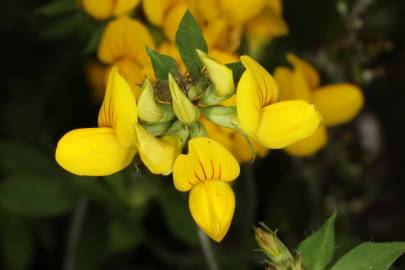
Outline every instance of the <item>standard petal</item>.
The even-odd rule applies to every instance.
[[[120,15],[127,13],[134,9],[136,7],[137,7],[140,2],[140,0],[120,0],[116,1],[112,1],[116,3],[114,9],[113,13],[117,16]]]
[[[232,181],[238,177],[240,172],[240,168],[238,162],[226,148],[214,140],[207,138],[195,138],[190,140],[188,144],[189,152],[187,155],[181,154],[175,162],[173,170],[173,178],[175,187],[180,191],[187,191],[194,185],[200,182],[211,180],[215,180]]]
[[[118,60],[128,57],[136,60],[139,64],[148,63],[149,59],[145,50],[145,45],[154,49],[154,42],[152,36],[144,25],[137,20],[132,19],[126,16],[122,16],[110,22],[109,22],[105,30],[98,49],[98,58],[103,62],[107,64],[111,64]]]
[[[243,23],[261,12],[266,5],[268,0],[252,0],[248,1],[244,0],[223,0],[219,2],[223,12],[223,15],[233,23],[237,24],[238,23]]]
[[[164,18],[165,15],[169,8],[174,4],[176,0],[143,0],[142,2],[143,6],[143,10],[149,22],[150,22],[156,26],[161,26],[163,22]]]
[[[193,218],[200,228],[210,237],[217,242],[221,242],[228,231],[233,217],[235,206],[235,197],[233,191],[227,182],[215,181],[208,181],[200,183],[192,188],[189,197],[189,207]]]
[[[284,100],[302,99],[303,100],[310,101],[311,97],[311,92],[308,83],[301,72],[284,67],[277,67],[274,73],[274,78],[280,89],[281,93],[281,99]]]
[[[109,127],[114,129],[116,133],[118,141],[125,147],[129,147],[133,146],[135,142],[134,125],[137,121],[137,112],[136,99],[130,87],[124,78],[119,73],[117,68],[113,68],[110,73],[107,85],[107,88],[104,100],[99,113],[98,122],[100,127]]]
[[[261,116],[261,120],[255,137],[254,138],[259,143],[268,148],[278,149],[283,148],[307,137],[313,134],[320,124],[321,119],[318,113],[314,107],[305,101],[299,100],[294,100],[290,101],[285,101],[270,105],[265,108]]]
[[[112,0],[81,0],[81,4],[83,8],[88,14],[97,19],[103,20],[108,18],[112,15],[112,11],[114,7],[114,1]]]
[[[137,139],[137,148],[140,154],[141,159],[146,166],[153,174],[157,174],[168,175],[172,172],[174,162],[176,158],[180,153],[178,142],[176,138],[167,136],[162,139],[158,139],[149,133],[140,125],[136,124],[135,127]]]
[[[313,89],[319,87],[320,83],[320,77],[318,71],[309,63],[295,55],[291,53],[287,54],[287,56],[288,61],[294,66],[294,68],[302,73],[307,81],[310,88],[311,89]]]
[[[285,151],[289,154],[294,156],[303,157],[314,155],[316,153],[325,146],[328,140],[328,136],[326,128],[324,125],[321,125],[315,132],[314,134],[285,148]]]
[[[252,58],[248,56],[241,56],[240,60],[246,69],[246,71],[252,78],[255,83],[254,88],[250,89],[250,91],[255,93],[260,106],[262,108],[268,105],[276,102],[279,100],[280,92],[278,87],[271,74],[266,71],[263,67]]]
[[[357,86],[350,84],[332,84],[319,88],[313,92],[313,103],[324,119],[324,123],[328,126],[332,126],[345,123],[350,121],[357,115],[364,105],[364,97],[362,91]]]
[[[85,129],[78,129],[68,132],[59,140],[55,154],[56,160],[61,167],[74,174],[86,176],[101,176],[113,174],[127,167],[131,162],[136,152],[136,148],[124,148],[118,141],[112,128],[87,128]]]

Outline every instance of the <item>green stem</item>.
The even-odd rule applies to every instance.
[[[209,239],[207,236],[201,229],[197,228],[201,247],[203,251],[205,257],[209,268],[209,270],[219,270],[219,267],[213,252],[212,248],[210,244]]]
[[[85,216],[87,209],[88,202],[86,198],[82,196],[79,200],[76,207],[71,221],[69,230],[68,235],[66,251],[63,268],[65,270],[72,270],[76,269],[75,265],[76,257],[77,246],[78,246],[82,231]]]

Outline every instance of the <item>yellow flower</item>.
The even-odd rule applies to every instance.
[[[275,70],[274,77],[282,91],[282,100],[303,99],[313,103],[322,116],[324,126],[320,127],[312,136],[302,140],[285,149],[289,154],[297,156],[307,156],[312,155],[324,147],[327,143],[328,138],[327,131],[325,126],[333,126],[351,121],[359,112],[363,106],[364,102],[364,98],[361,90],[355,85],[344,83],[336,84],[332,84],[320,87],[320,76],[314,67],[307,62],[292,54],[288,54],[287,58],[294,68],[293,70],[284,67],[280,67]]]
[[[278,102],[280,94],[278,87],[271,76],[267,71],[251,58],[247,56],[242,56],[241,61],[246,69],[241,78],[238,84],[236,96],[237,96],[237,107],[238,121],[241,128],[251,137],[257,142],[268,148],[283,148],[289,145],[313,134],[320,124],[320,118],[314,107],[305,101],[301,100],[297,100]]]
[[[189,153],[186,155],[182,154],[176,159],[173,169],[173,178],[174,184],[177,190],[184,192],[191,190],[189,196],[189,207],[193,218],[202,230],[214,240],[220,242],[224,237],[229,229],[235,207],[235,196],[228,182],[232,181],[237,178],[240,172],[239,164],[229,151],[220,144],[213,140],[208,138],[196,138],[190,140],[188,145]]]
[[[145,165],[153,174],[157,174],[168,175],[172,172],[173,165],[176,158],[180,153],[180,145],[178,140],[174,137],[168,136],[164,136],[161,140],[148,133],[141,125],[137,124],[135,126],[137,147],[142,161]]]
[[[122,16],[110,22],[109,22],[103,34],[98,50],[98,57],[100,61],[108,65],[114,65],[118,67],[120,73],[128,82],[133,90],[138,93],[137,85],[141,84],[146,76],[153,79],[153,73],[150,61],[145,49],[145,45],[154,49],[154,42],[152,37],[146,27],[140,22],[126,16]]]
[[[103,20],[113,16],[121,15],[129,12],[135,8],[140,2],[140,0],[81,0],[82,7],[88,14],[97,19]]]
[[[117,68],[113,68],[109,76],[105,98],[100,110],[98,120],[99,128],[91,128],[77,129],[69,132],[60,139],[57,146],[55,157],[60,166],[72,173],[79,175],[92,176],[100,176],[113,174],[127,167],[131,162],[136,152],[134,125],[137,121],[137,114],[136,99],[126,81],[118,72]]]
[[[263,10],[262,12],[247,22],[246,31],[246,35],[248,43],[249,51],[254,55],[260,55],[260,54],[265,46],[267,44],[274,38],[288,34],[288,27],[285,21],[282,16],[283,5],[282,4],[282,0],[268,0],[267,6]]]

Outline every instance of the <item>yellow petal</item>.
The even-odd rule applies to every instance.
[[[250,1],[242,0],[221,0],[220,3],[223,13],[223,15],[233,23],[243,23],[254,16],[260,13],[267,4],[267,0],[248,0]]]
[[[123,58],[131,58],[139,63],[139,64],[148,63],[149,59],[145,50],[145,45],[154,49],[154,42],[147,28],[140,22],[126,16],[122,16],[110,22],[109,22],[103,34],[98,50],[98,58],[105,63],[110,64]]]
[[[119,72],[129,84],[136,98],[138,98],[140,94],[140,90],[139,87],[147,76],[146,75],[143,68],[135,61],[130,58],[124,58],[120,60],[115,62],[115,66],[117,67]]]
[[[110,73],[108,80],[106,94],[98,116],[98,122],[100,127],[109,127],[114,129],[116,133],[118,141],[122,144],[123,147],[129,147],[133,146],[135,142],[134,125],[137,121],[137,112],[136,99],[130,87],[124,78],[119,73],[117,68],[113,68]]]
[[[83,8],[86,12],[87,13],[93,17],[101,20],[106,19],[112,16],[112,12],[114,7],[114,1],[112,0],[81,0],[81,3]]]
[[[221,17],[221,11],[219,8],[219,2],[221,1],[215,0],[192,0],[194,1],[190,1],[192,5],[192,8],[201,20],[209,22],[215,21]]]
[[[362,91],[357,86],[350,84],[332,84],[319,88],[313,92],[313,103],[324,119],[324,123],[328,126],[332,126],[348,122],[352,120],[357,115],[364,105],[364,97]]]
[[[87,128],[85,129],[78,129],[68,132],[59,140],[56,151],[55,158],[59,165],[68,171],[77,175],[92,176],[101,176],[113,174],[127,167],[131,162],[136,152],[136,148],[124,148],[118,141],[112,128]]]
[[[289,154],[294,156],[303,157],[309,156],[313,155],[325,146],[328,140],[327,130],[326,129],[324,125],[321,125],[315,132],[314,134],[285,148],[285,151]]]
[[[168,175],[172,172],[174,162],[176,158],[180,153],[179,148],[178,142],[176,138],[167,136],[162,139],[158,139],[149,133],[140,125],[136,124],[135,127],[137,139],[137,148],[140,154],[141,160],[145,165],[153,174],[157,174]]]
[[[221,97],[231,95],[234,91],[234,85],[233,74],[232,70],[225,65],[221,64],[217,62],[211,58],[205,53],[197,49],[197,54],[205,67],[208,73],[209,78],[214,86],[214,90],[217,95]]]
[[[309,63],[295,55],[291,53],[290,53],[286,55],[288,60],[294,67],[294,68],[302,73],[307,81],[310,88],[311,89],[313,89],[319,87],[320,83],[320,78],[319,74],[315,68]]]
[[[191,191],[189,197],[189,207],[193,218],[200,228],[210,237],[217,242],[221,242],[228,231],[232,220],[235,207],[235,197],[233,191],[228,183],[220,181],[206,181],[194,186]]]
[[[296,70],[291,70],[285,67],[279,67],[275,69],[274,78],[280,89],[281,93],[281,99],[284,100],[302,99],[303,100],[310,101],[311,96],[311,92],[308,83],[305,79],[302,73]]]
[[[182,18],[189,7],[189,5],[188,4],[184,2],[180,2],[180,3],[170,9],[167,14],[163,22],[163,30],[166,36],[169,40],[170,42],[174,42],[178,27]]]
[[[166,14],[170,8],[175,2],[175,0],[144,0],[142,1],[143,5],[143,10],[146,16],[149,21],[150,22],[156,26],[161,26],[163,22],[164,18]]]
[[[108,73],[107,74],[108,69],[107,67],[95,61],[91,61],[85,64],[85,73],[87,82],[91,90],[92,97],[95,102],[97,102],[97,104],[101,103],[104,97],[107,83]]]
[[[129,12],[135,8],[140,2],[142,0],[117,0],[112,2],[115,2],[115,5],[113,13],[116,16],[124,14]]]
[[[267,4],[269,8],[279,16],[282,16],[283,10],[283,4],[282,0],[267,0]]]
[[[173,109],[178,119],[184,124],[189,125],[197,120],[199,116],[199,110],[195,107],[184,93],[179,87],[174,79],[170,73],[168,77],[170,91],[172,100]]]
[[[217,61],[222,64],[225,64],[237,62],[239,61],[239,57],[236,54],[228,52],[223,50],[215,49],[210,49],[208,54],[209,54],[210,57],[216,61]]]
[[[189,140],[188,145],[189,153],[186,155],[182,154],[176,159],[173,170],[173,178],[175,187],[180,191],[188,191],[195,184],[209,180],[215,180],[232,181],[238,177],[240,170],[238,162],[226,148],[217,142],[211,139],[202,137]]]
[[[248,134],[252,136],[258,127],[260,119],[261,111],[264,107],[279,100],[279,89],[272,77],[267,71],[251,58],[247,56],[242,56],[241,60],[246,69],[246,70],[242,75],[239,81],[236,94],[238,121],[242,129]]]
[[[222,19],[216,19],[203,26],[202,31],[203,29],[204,38],[206,39],[207,45],[209,48],[213,48],[218,47],[218,45],[222,43],[224,38],[224,35],[227,35],[228,27],[226,20]]]
[[[291,144],[308,137],[314,133],[319,126],[321,120],[319,115],[313,105],[311,105],[305,101],[299,100],[293,100],[291,101],[285,101],[270,105],[265,108],[261,116],[259,127],[254,138],[259,143],[268,148],[278,149],[283,148]]]
[[[253,53],[261,53],[261,51],[273,38],[288,34],[288,27],[286,23],[282,17],[272,10],[269,9],[264,12],[250,20],[247,24],[246,29],[246,33],[249,49]]]

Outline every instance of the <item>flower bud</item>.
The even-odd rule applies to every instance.
[[[265,225],[261,224],[262,228],[260,227],[255,228],[255,237],[261,249],[268,257],[272,261],[275,266],[283,266],[287,265],[291,263],[293,259],[291,254],[285,246],[278,238],[275,231],[274,232]]]
[[[140,119],[146,122],[151,123],[155,123],[159,122],[162,118],[163,117],[163,113],[159,107],[155,100],[154,93],[154,89],[149,79],[145,79],[145,80],[141,88],[141,93],[139,97],[138,106],[138,115]]]
[[[212,122],[220,126],[234,129],[238,127],[237,120],[236,107],[234,106],[228,106],[216,105],[218,106],[214,106],[203,108],[201,110],[206,118]]]
[[[197,120],[199,116],[199,111],[191,102],[179,87],[174,79],[170,73],[169,75],[169,86],[172,99],[173,108],[176,116],[183,124],[189,125]]]
[[[197,54],[204,65],[208,73],[210,80],[214,86],[214,90],[217,96],[229,96],[234,92],[235,88],[232,70],[225,65],[221,64],[217,62],[211,58],[205,53],[197,49]]]
[[[190,137],[193,138],[204,137],[208,137],[208,133],[204,126],[204,125],[199,122],[195,122],[191,125],[190,126]]]
[[[144,129],[141,125],[135,123],[135,130],[137,142],[137,147],[142,161],[146,166],[153,174],[157,174],[168,175],[172,172],[173,165],[175,160],[180,153],[178,141],[175,137],[165,136],[161,139],[155,137]]]

